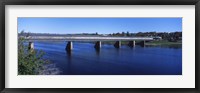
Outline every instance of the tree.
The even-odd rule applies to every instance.
[[[49,61],[46,61],[43,59],[42,58],[44,54],[44,52],[40,51],[35,51],[37,50],[30,51],[28,48],[28,46],[24,45],[25,41],[24,38],[19,38],[18,43],[18,74],[21,75],[30,75],[39,74],[39,72],[43,69],[43,65]]]
[[[122,36],[125,36],[125,32],[122,32]]]
[[[26,37],[29,37],[30,36],[30,32],[29,31],[26,35]]]
[[[120,33],[118,32],[114,35],[116,36],[120,36]]]
[[[22,35],[23,36],[25,32],[24,31],[23,29],[19,34],[20,35]]]
[[[129,32],[127,30],[126,36],[130,36]]]

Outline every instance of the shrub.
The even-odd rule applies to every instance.
[[[48,62],[42,58],[44,54],[44,52],[42,51],[32,50],[28,49],[28,46],[24,44],[26,40],[23,38],[19,38],[18,41],[18,75],[34,75],[38,74],[42,69],[43,71],[43,65],[46,63]]]

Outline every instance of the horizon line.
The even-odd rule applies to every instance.
[[[25,32],[23,33],[28,33],[41,34],[97,34],[95,33],[102,34],[114,34],[112,33],[97,33],[99,32],[89,33],[85,32],[81,33],[44,33],[46,32],[42,33],[30,32]],[[183,32],[181,31],[170,31],[166,32],[168,31],[160,32],[161,31],[157,32],[155,31],[151,31],[143,32],[139,31],[139,32],[133,32],[136,33],[140,33],[140,32],[143,33],[151,32],[162,33],[168,33],[179,32]],[[120,33],[124,32],[125,33],[129,32],[130,33],[134,33],[132,32],[127,31],[123,31],[121,32],[114,32],[116,33]],[[22,32],[17,32],[20,33]]]

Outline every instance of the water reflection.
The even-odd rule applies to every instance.
[[[66,54],[69,60],[70,59],[71,59],[72,54],[72,50],[66,50]]]
[[[71,68],[72,63],[72,51],[66,51],[66,56],[67,62],[66,61],[67,65],[66,69],[67,67],[66,73],[72,73],[72,69],[71,71],[72,67]]]
[[[66,54],[70,57],[72,56],[72,50],[66,50]]]
[[[95,48],[95,51],[98,56],[100,54],[100,50],[102,49],[99,48]]]

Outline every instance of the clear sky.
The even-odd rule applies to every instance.
[[[25,32],[40,33],[51,33],[66,34],[85,33],[92,33],[107,34],[120,32],[125,32],[129,31],[129,33],[146,32],[154,31],[159,32],[169,32],[182,31],[182,18],[25,18],[21,17],[19,18],[18,19],[18,32],[21,32],[23,29]]]

